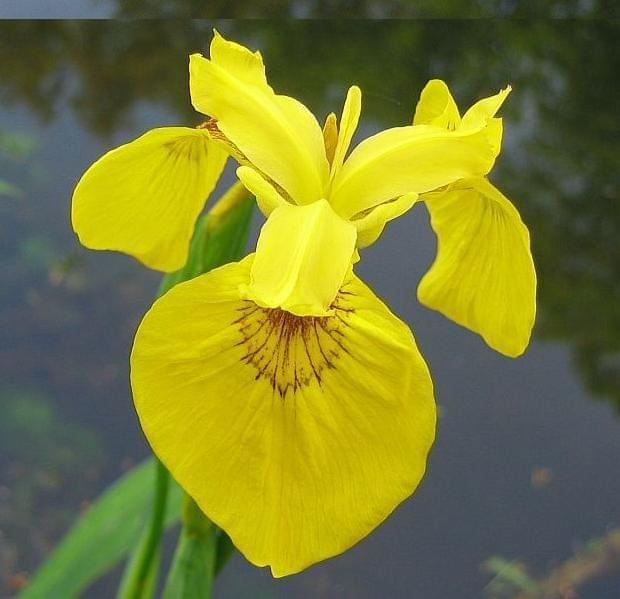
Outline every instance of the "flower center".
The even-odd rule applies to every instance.
[[[264,308],[247,299],[238,310],[241,314],[235,322],[243,338],[238,345],[242,345],[245,350],[241,360],[256,370],[256,379],[265,379],[283,401],[289,392],[294,394],[301,388],[315,384],[322,385],[326,371],[336,368],[340,356],[347,351],[345,329],[349,326],[348,319],[355,308],[346,305],[347,291],[341,291],[332,305],[333,312],[331,316],[299,316],[278,308]]]

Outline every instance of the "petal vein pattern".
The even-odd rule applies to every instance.
[[[428,195],[425,200],[438,241],[437,258],[418,286],[418,297],[421,303],[439,311],[459,324],[479,333],[491,347],[508,356],[515,357],[523,353],[528,344],[535,318],[536,304],[536,275],[530,249],[529,234],[515,207],[488,180],[480,178],[461,181],[453,185],[444,193]]]
[[[106,153],[85,172],[75,189],[72,201],[72,224],[82,244],[92,249],[123,251],[135,257],[151,268],[170,272],[181,267],[185,262],[196,219],[217,182],[227,159],[227,154],[210,139],[206,131],[182,127],[165,127],[152,130],[133,141]]]
[[[236,546],[257,566],[270,565],[274,576],[285,576],[343,551],[364,537],[416,488],[424,472],[427,456],[435,434],[435,407],[430,376],[408,327],[394,316],[358,278],[351,276],[334,302],[334,315],[326,317],[298,317],[286,312],[261,307],[239,297],[239,287],[248,283],[253,255],[239,263],[231,264],[176,287],[155,303],[140,326],[132,354],[132,385],[137,411],[146,434],[157,455],[212,520],[228,532]]]

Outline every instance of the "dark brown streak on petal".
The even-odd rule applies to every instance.
[[[343,305],[344,296],[353,294],[346,292],[339,295],[332,306],[335,314],[323,317],[309,316],[298,316],[280,309],[261,308],[248,300],[237,310],[243,314],[231,324],[237,325],[241,338],[237,345],[243,345],[246,351],[240,360],[256,369],[256,380],[261,379],[268,381],[274,393],[284,400],[290,392],[294,394],[302,387],[311,385],[315,381],[320,386],[323,382],[323,372],[337,367],[338,359],[342,352],[350,354],[346,344],[344,328],[350,326],[346,319],[356,310],[349,306]]]

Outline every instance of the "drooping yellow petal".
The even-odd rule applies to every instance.
[[[363,248],[368,246],[376,241],[383,231],[386,223],[400,216],[409,210],[415,203],[419,196],[415,193],[411,194],[407,194],[393,201],[382,204],[370,210],[369,213],[358,219],[354,219],[350,222],[356,227],[357,233],[357,248]]]
[[[333,208],[345,218],[387,201],[408,193],[422,193],[433,190],[465,177],[486,174],[492,167],[495,157],[484,127],[470,131],[450,131],[427,125],[416,125],[385,130],[361,142],[352,152],[333,183],[330,199]]]
[[[143,428],[154,451],[208,517],[227,532],[238,549],[256,566],[270,565],[274,576],[289,575],[346,550],[378,526],[418,486],[435,433],[435,409],[430,375],[409,329],[355,276],[344,286],[336,301],[334,316],[323,318],[300,318],[282,311],[265,309],[239,299],[238,288],[249,280],[251,257],[237,264],[231,264],[173,288],[150,309],[139,328],[133,348],[131,378],[135,404]]]
[[[340,170],[344,161],[345,155],[349,148],[353,136],[357,128],[361,111],[361,89],[357,86],[353,86],[349,88],[343,109],[340,124],[340,128],[338,134],[338,138],[331,167],[331,173],[330,178],[332,181]]]
[[[166,127],[152,130],[133,141],[106,153],[85,172],[75,189],[72,202],[72,225],[82,244],[92,249],[121,251],[130,254],[151,268],[163,271],[172,271],[184,266],[196,219],[217,182],[228,157],[204,130],[181,127]]]
[[[260,210],[265,216],[269,216],[276,208],[288,203],[269,182],[253,168],[246,166],[239,166],[236,172],[237,175],[248,191],[255,196]]]
[[[420,98],[416,107],[413,124],[418,125],[423,124],[436,126],[450,130],[454,130],[460,126],[461,120],[458,108],[451,94],[447,85],[441,80],[435,79],[428,82],[421,93]]]
[[[328,166],[321,129],[315,118],[305,106],[292,98],[276,94],[266,81],[264,67],[261,56],[215,33],[211,46],[211,60],[194,53],[190,58],[190,87],[192,102],[197,110],[216,119],[218,128],[248,159],[256,168],[285,189],[296,203],[305,204],[321,198],[328,178]]]
[[[264,307],[284,309],[298,315],[328,315],[331,311],[330,307],[350,268],[356,241],[356,230],[354,226],[337,215],[325,199],[305,206],[282,205],[275,209],[263,226],[258,240],[256,256],[252,266],[249,286],[244,292],[245,297]]]
[[[418,297],[421,303],[440,312],[456,322],[480,334],[491,347],[508,356],[515,357],[523,353],[528,345],[535,317],[536,275],[530,249],[529,234],[516,209],[505,196],[484,178],[460,181],[441,194],[430,194],[425,198],[431,217],[431,224],[437,236],[438,249],[435,261],[418,286]]]

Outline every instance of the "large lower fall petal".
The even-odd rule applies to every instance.
[[[285,311],[262,308],[250,301],[240,299],[238,289],[249,281],[252,255],[240,263],[230,264],[174,288],[154,304],[139,327],[132,354],[132,389],[141,424],[155,452],[208,517],[228,533],[239,550],[255,565],[270,566],[275,577],[295,573],[318,561],[343,552],[379,525],[420,483],[435,431],[435,406],[429,372],[410,331],[360,280],[353,276],[342,289],[334,303],[334,314],[329,317],[297,317]]]
[[[431,225],[437,236],[437,256],[431,268],[422,279],[418,288],[418,297],[421,303],[442,313],[459,324],[479,333],[491,347],[508,356],[515,357],[523,353],[528,345],[535,317],[536,275],[530,249],[529,234],[516,209],[505,196],[484,178],[460,181],[441,194],[430,194],[424,198],[431,217]]]
[[[75,189],[72,202],[72,225],[83,245],[92,249],[121,251],[133,256],[151,268],[163,271],[172,271],[182,267],[185,263],[196,220],[218,180],[228,157],[204,130],[181,127],[166,127],[152,130],[133,141],[106,153],[85,172]]]

